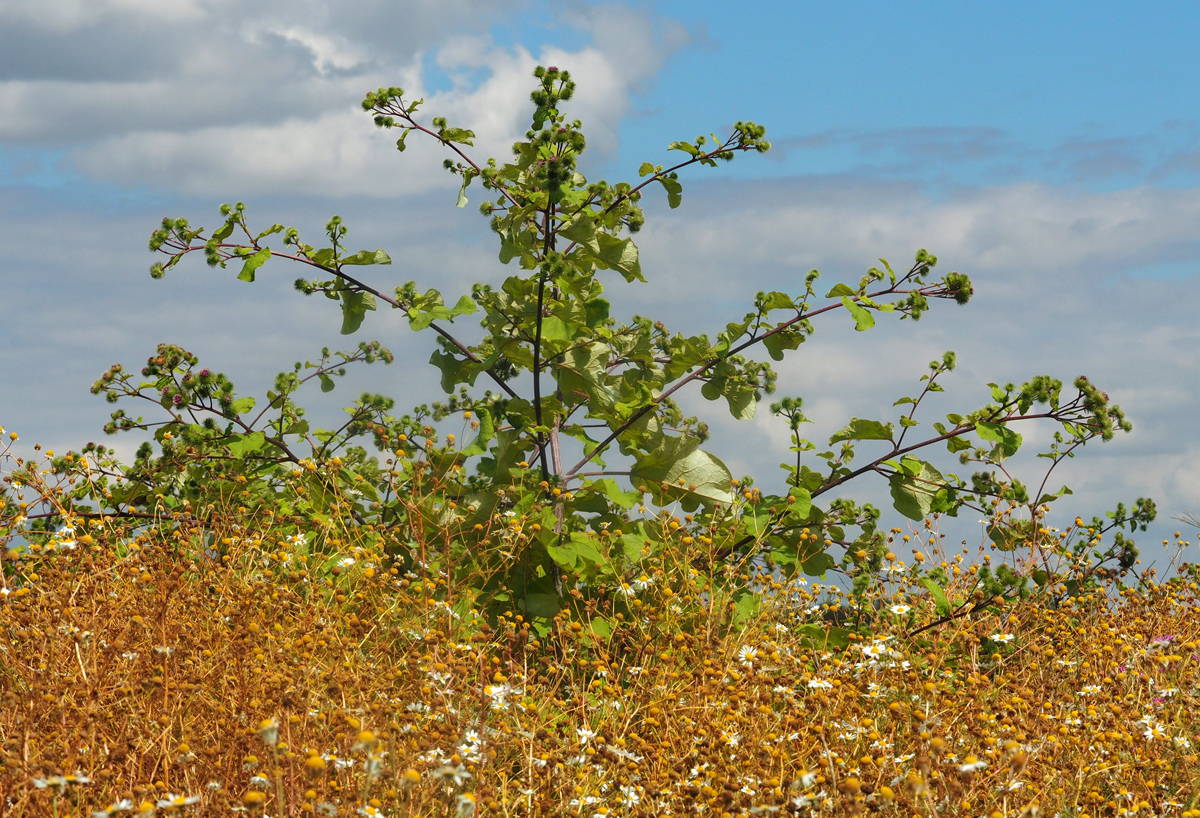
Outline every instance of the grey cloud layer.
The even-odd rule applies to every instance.
[[[1137,182],[1194,181],[1200,167],[1194,150],[1198,125],[1193,121],[1179,121],[1142,133],[1117,137],[1081,136],[1046,145],[1028,144],[997,127],[971,126],[929,126],[872,130],[835,129],[799,136],[785,136],[776,140],[772,158],[791,167],[831,166],[868,177],[923,178],[930,182],[932,168],[944,179],[969,178],[987,183],[1008,184],[1031,179],[1060,181],[1074,185],[1093,185],[1117,179]]]
[[[0,7],[0,121],[0,138],[83,145],[105,136],[149,130],[178,133],[204,126],[275,123],[289,117],[317,115],[366,91],[361,83],[408,67],[426,44],[442,38],[449,31],[482,26],[513,4],[455,1],[441,4],[368,2],[352,4],[334,14],[331,5],[322,2],[190,3],[90,2],[81,5],[65,0],[48,0],[30,15],[30,4],[8,3]]]
[[[755,289],[797,291],[807,269],[822,269],[821,293],[838,280],[853,282],[882,255],[900,268],[920,246],[939,254],[942,267],[971,274],[978,294],[966,308],[941,302],[917,324],[881,319],[873,331],[855,334],[850,319],[838,313],[820,321],[817,335],[780,368],[779,394],[801,395],[815,424],[805,432],[819,442],[852,416],[896,420],[893,399],[918,393],[926,364],[950,348],[958,352],[959,368],[920,419],[937,421],[942,413],[975,409],[988,401],[986,382],[1020,382],[1035,374],[1049,374],[1066,382],[1083,373],[1110,393],[1134,421],[1135,431],[1107,445],[1093,444],[1053,474],[1052,489],[1064,482],[1082,491],[1063,505],[1087,516],[1139,496],[1154,496],[1169,527],[1171,514],[1200,507],[1200,438],[1193,430],[1194,408],[1200,401],[1200,337],[1193,306],[1200,301],[1200,275],[1167,281],[1128,274],[1160,258],[1187,258],[1200,270],[1200,249],[1192,237],[1200,212],[1200,191],[1147,188],[1095,194],[1073,194],[1038,185],[980,189],[936,201],[907,185],[793,178],[771,182],[708,185],[667,218],[649,220],[641,241],[645,267],[654,278],[656,295],[625,304],[655,318],[669,312],[672,329],[712,332],[742,315]],[[786,429],[762,407],[750,426],[723,419],[723,406],[692,398],[689,407],[717,419],[713,441],[735,470],[776,480],[788,446]],[[1018,475],[1028,481],[1041,474],[1045,461],[1020,462]],[[1049,428],[1024,429],[1030,442],[1048,442]],[[948,469],[959,465],[943,453]],[[885,490],[876,500],[888,506]],[[848,494],[863,496],[857,485]]]
[[[478,132],[478,157],[503,156],[526,127],[530,73],[538,61],[570,68],[581,84],[571,112],[586,121],[593,150],[605,156],[615,151],[617,129],[634,92],[688,36],[681,27],[623,7],[567,6],[561,21],[590,35],[591,44],[573,50],[496,46],[485,32],[486,23],[510,10],[516,3],[357,3],[335,13],[327,2],[230,4],[181,2],[144,16],[138,2],[108,2],[86,7],[59,0],[41,18],[12,3],[0,10],[0,139],[8,145],[67,149],[69,162],[88,178],[118,185],[221,196],[282,193],[387,196],[418,193],[434,186],[453,184],[430,153],[432,147],[413,140],[413,157],[401,169],[395,162],[394,138],[378,133],[357,105],[367,89],[401,84],[412,99],[425,98],[422,116],[440,115]],[[438,68],[453,80],[450,89],[431,91],[422,63],[431,49]]]

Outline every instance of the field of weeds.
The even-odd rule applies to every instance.
[[[871,591],[870,624],[841,609],[841,628],[826,623],[843,596],[833,588],[759,577],[766,604],[752,622],[735,623],[710,576],[663,556],[626,593],[630,617],[594,603],[537,630],[518,613],[486,622],[456,584],[436,573],[400,572],[388,556],[388,531],[345,531],[338,538],[343,555],[327,574],[315,571],[303,533],[279,535],[283,520],[234,510],[211,510],[206,518],[131,527],[127,521],[79,520],[40,545],[8,547],[0,603],[0,813],[16,816],[216,815],[519,816],[783,815],[1018,816],[1200,815],[1197,702],[1200,628],[1194,570],[1184,565],[1172,582],[1102,589],[1050,605],[1046,594],[996,615],[982,611],[915,632],[939,619],[929,594],[913,579],[937,562],[952,570],[951,604],[970,600],[971,555],[942,552],[935,526],[891,533],[889,566]],[[211,559],[213,538],[227,546],[222,560]]]

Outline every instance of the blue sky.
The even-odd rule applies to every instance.
[[[539,61],[571,69],[581,85],[573,109],[590,137],[585,173],[613,180],[633,177],[641,161],[667,162],[666,144],[750,119],[766,124],[773,151],[685,176],[684,207],[671,212],[651,195],[640,243],[650,286],[610,291],[616,306],[661,317],[681,332],[709,332],[740,316],[756,289],[793,289],[805,270],[820,267],[827,281],[855,280],[882,255],[901,265],[923,246],[974,279],[978,296],[964,309],[941,305],[917,325],[886,325],[861,335],[832,322],[798,358],[779,367],[781,394],[802,394],[826,436],[852,417],[888,417],[894,398],[910,393],[926,362],[953,348],[961,361],[939,413],[985,402],[987,382],[1087,373],[1121,403],[1135,423],[1135,433],[1085,451],[1055,478],[1078,489],[1063,509],[1064,520],[1148,495],[1159,501],[1161,524],[1138,541],[1153,544],[1178,527],[1170,515],[1200,510],[1200,438],[1192,427],[1200,389],[1195,307],[1200,301],[1200,94],[1192,55],[1200,8],[1193,4],[715,3],[651,2],[624,4],[456,0],[336,4],[324,0],[0,0],[0,426],[61,449],[97,438],[111,408],[88,394],[88,385],[111,362],[137,363],[161,340],[182,343],[255,395],[276,372],[340,340],[336,313],[291,293],[292,271],[279,267],[250,288],[195,263],[160,283],[149,280],[145,238],[164,214],[212,224],[220,201],[245,200],[252,219],[293,223],[312,236],[337,212],[363,246],[386,248],[398,262],[376,282],[389,287],[409,279],[441,288],[451,302],[474,281],[508,275],[474,206],[457,211],[437,152],[420,144],[400,157],[357,107],[364,91],[400,84],[427,100],[425,112],[477,130],[480,156],[501,155],[526,126],[530,69]],[[428,340],[381,313],[361,333],[390,345],[402,358],[386,375],[369,371],[315,407],[336,415],[340,400],[364,388],[432,399]],[[743,425],[723,418],[719,404],[690,403],[714,425],[714,448],[733,468],[770,486],[786,453],[786,432],[765,410]],[[865,486],[850,493],[886,504],[886,492]]]
[[[1200,12],[1194,4],[964,3],[764,3],[745,6],[665,2],[654,8],[683,22],[694,38],[667,61],[623,130],[620,157],[628,165],[660,144],[663,131],[747,117],[768,124],[777,145],[773,166],[746,162],[733,171],[736,175],[859,174],[921,179],[928,184],[979,184],[1033,180],[1108,190],[1139,183],[1193,185],[1200,169],[1194,112],[1200,109],[1200,87],[1188,62]]]

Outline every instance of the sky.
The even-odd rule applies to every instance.
[[[138,366],[160,341],[178,343],[233,379],[242,394],[261,395],[275,373],[331,349],[377,338],[398,355],[396,365],[353,373],[334,394],[312,396],[311,415],[331,421],[364,388],[395,396],[401,407],[437,399],[437,373],[426,364],[433,340],[386,312],[371,315],[357,337],[342,338],[337,309],[291,290],[297,272],[276,262],[250,286],[195,259],[153,282],[146,239],[164,215],[215,227],[220,202],[244,201],[253,224],[293,224],[315,245],[330,214],[344,216],[353,243],[390,252],[394,266],[369,270],[383,290],[409,280],[441,289],[451,304],[476,281],[501,282],[509,273],[476,206],[454,208],[456,187],[434,146],[413,140],[403,157],[358,107],[366,90],[398,85],[425,102],[423,111],[477,131],[476,155],[503,157],[528,126],[531,70],[539,63],[569,68],[580,86],[568,112],[583,121],[590,147],[580,169],[591,179],[632,179],[642,161],[668,163],[667,144],[749,120],[765,124],[772,151],[685,174],[683,206],[673,211],[651,194],[639,243],[647,285],[608,281],[616,315],[647,314],[686,334],[715,333],[745,312],[758,290],[800,291],[807,270],[821,269],[823,285],[856,280],[882,256],[902,267],[923,247],[973,280],[977,294],[966,307],[940,302],[919,323],[884,321],[865,334],[837,313],[779,370],[779,395],[803,396],[813,440],[834,433],[852,416],[895,420],[894,400],[917,392],[928,362],[954,349],[960,365],[920,420],[977,408],[988,401],[987,383],[1086,374],[1124,408],[1135,429],[1108,444],[1093,443],[1054,471],[1051,489],[1067,484],[1076,492],[1055,507],[1056,526],[1147,496],[1159,503],[1159,523],[1135,539],[1161,572],[1173,553],[1155,545],[1185,527],[1171,517],[1200,511],[1200,329],[1200,87],[1192,54],[1200,7],[1189,3],[698,3],[669,0],[620,3],[447,0],[240,0],[0,0],[0,425],[20,434],[20,445],[68,449],[96,439],[131,454],[138,441],[102,438],[111,407],[87,389],[110,363]],[[717,404],[691,394],[682,401],[714,429],[710,449],[768,491],[781,489],[789,432],[763,405],[752,422],[736,422]],[[864,477],[845,493],[887,506],[886,489]],[[1037,486],[1045,461],[1016,459],[1017,476]],[[977,520],[951,523],[952,536],[979,543]],[[1022,428],[1029,448],[1049,440],[1050,427]]]

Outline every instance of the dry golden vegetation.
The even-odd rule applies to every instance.
[[[738,622],[715,576],[667,549],[649,560],[641,578],[538,629],[514,611],[489,622],[475,611],[467,587],[436,573],[395,568],[395,532],[371,526],[327,526],[320,537],[341,556],[324,572],[303,522],[230,505],[162,520],[79,519],[39,543],[8,537],[0,598],[0,812],[6,815],[329,815],[450,816],[850,815],[1017,816],[1200,815],[1197,710],[1200,627],[1193,569],[1162,585],[1103,588],[1053,604],[1051,595],[912,632],[939,619],[919,577],[930,564],[949,568],[951,604],[971,600],[971,555],[944,553],[935,523],[889,536],[891,549],[857,633],[825,624],[841,592],[765,574],[756,581],[767,603],[749,622]],[[53,498],[34,468],[7,475],[11,491]],[[520,517],[496,520],[496,526],[519,535]],[[664,531],[687,522],[662,512]]]

